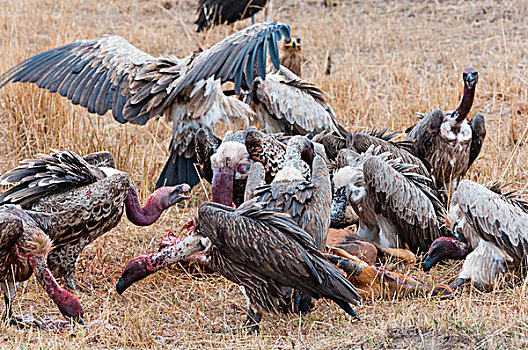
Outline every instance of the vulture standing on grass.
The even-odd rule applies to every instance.
[[[475,115],[470,121],[466,121],[473,103],[478,77],[476,68],[470,67],[463,70],[464,91],[462,100],[456,110],[444,114],[441,110],[436,110],[425,116],[415,125],[408,129],[408,135],[406,139],[414,143],[413,152],[418,156],[425,159],[431,164],[432,172],[438,187],[444,191],[444,197],[449,197],[456,188],[458,184],[480,153],[486,134],[484,117],[480,114]]]
[[[290,215],[299,227],[311,235],[315,242],[315,245],[320,252],[324,252],[330,223],[330,211],[332,200],[332,193],[327,165],[322,154],[316,154],[314,144],[304,136],[294,136],[289,141],[284,156],[282,167],[276,174],[270,184],[266,184],[266,174],[264,166],[258,162],[253,163],[248,178],[246,188],[246,201],[254,197],[266,209],[279,210]],[[310,297],[294,291],[286,303],[284,310],[296,313],[309,311],[313,305]],[[307,180],[303,172],[302,164],[308,164],[311,168],[310,180]]]
[[[263,312],[278,312],[281,305],[292,288],[315,298],[323,297],[334,301],[350,315],[357,317],[350,304],[358,304],[361,300],[354,286],[347,281],[343,274],[325,258],[315,245],[312,237],[293,222],[287,214],[276,211],[263,209],[261,205],[252,200],[245,203],[236,209],[215,203],[205,203],[200,206],[195,224],[194,233],[179,243],[161,252],[135,258],[129,262],[117,285],[117,291],[121,294],[133,283],[168,265],[199,251],[205,250],[210,268],[235,283],[241,285],[248,302],[248,318],[245,324],[251,332],[258,331],[258,326]]]
[[[129,220],[136,225],[145,226],[153,224],[159,217],[163,211],[186,198],[185,193],[191,189],[185,184],[172,187],[162,187],[150,195],[145,206],[140,206],[137,193],[131,182],[128,174],[115,169],[113,156],[107,152],[92,153],[83,158],[70,151],[58,151],[49,155],[40,154],[37,159],[25,159],[20,166],[0,176],[0,185],[15,185],[0,195],[0,204],[17,204],[26,209],[49,214],[56,219],[56,226],[51,230],[44,230],[53,242],[54,248],[48,255],[48,265],[55,276],[64,278],[69,288],[75,289],[75,267],[79,255],[86,246],[118,224],[125,209]]]
[[[434,240],[441,236],[439,217],[443,215],[444,207],[435,194],[433,187],[434,182],[428,177],[419,173],[420,166],[415,164],[406,164],[400,157],[392,159],[391,152],[381,152],[381,146],[371,146],[366,152],[359,154],[353,150],[347,149],[341,151],[337,158],[333,179],[334,183],[334,195],[331,214],[333,222],[341,220],[348,203],[353,206],[360,219],[358,233],[361,238],[370,241],[392,248],[407,248],[413,252],[426,251]]]
[[[517,196],[515,192],[502,194],[500,186],[494,186],[490,189],[469,180],[463,180],[453,195],[447,221],[456,238],[442,237],[436,240],[429,249],[428,255],[423,264],[424,271],[428,271],[436,264],[445,259],[465,259],[463,266],[458,278],[451,286],[455,288],[468,281],[472,282],[486,288],[492,285],[497,276],[505,271],[508,266],[525,266],[528,253],[528,203]]]
[[[18,283],[25,281],[34,273],[39,283],[58,307],[63,316],[74,321],[82,322],[83,310],[81,305],[77,298],[68,291],[60,287],[52,275],[47,265],[47,257],[52,248],[52,243],[45,231],[50,232],[56,230],[57,222],[55,218],[36,212],[25,211],[18,205],[0,205],[0,285],[3,292],[6,308],[4,319],[12,319],[12,303],[16,293]]]
[[[225,96],[220,85],[227,81],[233,81],[237,95],[242,85],[251,87],[255,76],[266,77],[267,48],[273,65],[278,69],[279,61],[277,42],[284,36],[289,40],[289,26],[279,23],[260,23],[235,33],[208,49],[196,51],[183,59],[172,56],[154,57],[136,48],[120,36],[110,36],[80,41],[41,53],[26,60],[11,69],[0,77],[0,88],[9,82],[28,82],[57,93],[86,108],[90,113],[105,114],[109,109],[117,122],[143,125],[151,119],[164,115],[172,119],[173,127],[169,158],[157,183],[157,187],[185,183],[193,186],[200,181],[195,169],[196,158],[194,144],[195,133],[201,127],[212,130],[219,121],[247,124],[253,113],[248,106],[236,98]]]
[[[198,19],[194,22],[198,26],[196,30],[198,32],[208,29],[212,26],[219,25],[224,23],[231,24],[247,18],[252,17],[252,23],[255,24],[256,20],[255,15],[265,7],[265,21],[269,22],[270,19],[269,14],[272,4],[271,5],[272,0],[199,0],[198,10],[197,8]]]

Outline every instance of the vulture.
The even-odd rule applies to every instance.
[[[436,110],[425,116],[415,125],[408,129],[407,140],[413,143],[413,153],[431,163],[432,173],[436,181],[438,188],[442,190],[444,197],[448,198],[456,188],[458,184],[480,153],[486,134],[484,117],[480,114],[476,114],[468,123],[466,119],[472,106],[475,94],[476,85],[478,81],[478,71],[471,66],[463,71],[464,90],[462,100],[456,110],[445,113],[440,110]]]
[[[18,167],[7,172],[0,177],[0,185],[12,185],[12,187],[0,195],[0,205],[14,204],[19,205],[24,209],[45,213],[52,216],[57,221],[53,230],[43,230],[53,242],[54,248],[48,255],[48,265],[55,277],[64,279],[70,289],[76,289],[75,269],[78,256],[86,246],[118,224],[125,209],[128,218],[134,225],[145,226],[153,224],[164,210],[189,197],[185,195],[191,188],[186,184],[160,188],[150,195],[144,207],[140,206],[137,193],[130,180],[129,175],[114,168],[115,163],[112,155],[107,152],[92,153],[83,158],[71,151],[57,151],[49,155],[40,154],[34,159],[27,159]]]
[[[255,24],[256,20],[255,15],[265,7],[265,21],[269,23],[269,12],[271,8],[271,4],[272,0],[199,0],[199,4],[197,9],[198,19],[194,22],[197,26],[196,32],[201,32],[215,25],[219,25],[224,23],[231,24],[247,18],[252,17],[252,23]]]
[[[299,77],[302,77],[302,67],[306,60],[302,53],[301,37],[297,35],[293,35],[288,39],[284,40],[283,46],[282,57],[281,61],[283,66],[289,69],[291,72]]]
[[[442,237],[434,241],[423,264],[424,271],[428,271],[436,264],[445,259],[466,259],[457,279],[451,286],[455,288],[469,281],[485,288],[490,287],[498,275],[504,272],[508,266],[525,266],[528,252],[528,203],[517,196],[516,192],[502,193],[500,186],[495,185],[489,188],[469,180],[462,180],[453,195],[446,221],[456,238]]]
[[[219,121],[247,126],[254,113],[247,104],[234,97],[226,96],[222,90],[222,82],[233,81],[237,95],[243,86],[251,87],[255,76],[266,77],[267,50],[274,66],[278,69],[279,61],[277,42],[283,37],[289,40],[290,30],[287,25],[280,23],[260,23],[235,33],[208,49],[196,51],[182,59],[172,56],[154,57],[138,49],[118,35],[80,41],[47,51],[27,59],[0,76],[0,87],[10,82],[28,82],[57,93],[84,107],[91,113],[103,115],[110,109],[115,120],[121,123],[145,124],[151,119],[164,115],[172,119],[173,124],[170,156],[157,183],[157,187],[185,183],[192,187],[200,181],[194,166],[196,159],[194,144],[195,133],[201,126],[212,131]]]
[[[353,150],[349,149],[342,150],[338,156],[333,176],[334,186],[334,194],[331,212],[332,221],[340,221],[348,204],[352,205],[359,217],[359,224],[358,233],[361,238],[391,248],[406,248],[413,252],[426,251],[434,240],[441,236],[440,223],[444,208],[437,196],[432,188],[433,182],[430,178],[420,173],[420,166],[414,163],[408,164],[400,157],[392,158],[390,151],[382,152],[382,146],[371,145],[367,151],[360,154]]]
[[[17,205],[4,204],[0,206],[0,284],[4,297],[6,309],[3,319],[12,319],[12,302],[15,297],[18,283],[28,280],[34,272],[38,282],[57,306],[64,317],[71,320],[82,323],[83,309],[79,301],[73,294],[59,286],[48,267],[47,257],[52,248],[52,241],[46,232],[55,231],[57,223],[56,218],[38,212],[26,211]]]
[[[240,285],[248,301],[248,316],[245,326],[249,328],[250,333],[258,330],[258,326],[263,312],[279,312],[281,304],[292,288],[317,299],[323,297],[332,300],[351,316],[358,317],[349,304],[357,304],[362,300],[355,288],[335,266],[331,264],[317,248],[311,235],[297,226],[286,213],[265,209],[255,199],[244,203],[236,209],[216,203],[205,203],[200,206],[195,224],[194,233],[176,245],[157,253],[138,257],[128,263],[115,289],[121,294],[133,283],[168,265],[199,251],[205,250],[209,267],[231,281]]]
[[[314,135],[326,131],[335,131],[345,136],[346,131],[338,122],[335,113],[327,100],[327,94],[316,86],[302,79],[284,66],[280,66],[277,71],[269,74],[264,78],[260,77],[256,78],[247,97],[256,114],[256,119],[259,125],[264,128],[267,133],[283,133],[287,135]]]
[[[260,132],[256,128],[252,127],[246,130],[233,133],[228,131],[222,140],[205,129],[201,129],[196,133],[195,144],[198,162],[205,179],[212,184],[212,201],[229,206],[233,204],[237,206],[243,202],[247,179],[252,162],[257,161],[264,165],[266,182],[270,183],[282,166],[285,158],[287,139],[281,135],[271,135]],[[310,167],[302,160],[301,167],[304,175],[308,180],[310,175]]]
[[[299,227],[311,235],[315,242],[315,245],[320,252],[324,252],[330,223],[330,210],[332,202],[332,193],[327,165],[323,156],[316,153],[313,142],[302,136],[294,136],[289,140],[281,169],[277,172],[270,184],[266,184],[264,166],[258,162],[253,163],[246,186],[246,201],[255,198],[266,209],[280,210],[282,212],[288,213]],[[286,311],[300,312],[307,312],[312,308],[311,298],[295,291],[290,299],[286,304]],[[311,165],[311,180],[307,180],[303,172],[302,163]]]

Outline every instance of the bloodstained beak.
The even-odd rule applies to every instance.
[[[229,168],[218,168],[214,170],[212,185],[212,198],[213,202],[214,202],[228,206],[232,206],[233,202],[233,192],[234,174],[234,170]]]
[[[191,188],[189,185],[184,183],[173,187],[173,190],[171,194],[171,202],[174,204],[181,202],[181,201],[190,199],[190,195],[184,195],[191,192]]]
[[[125,290],[133,284],[164,268],[184,259],[193,254],[206,249],[210,246],[210,242],[202,236],[188,236],[182,240],[171,246],[158,252],[140,256],[131,260],[127,265],[116,286],[117,293],[121,295]]]

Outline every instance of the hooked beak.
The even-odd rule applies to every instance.
[[[212,185],[212,198],[213,202],[214,202],[228,206],[233,206],[233,193],[234,173],[235,175],[234,169],[226,168],[218,168],[214,170]]]
[[[295,47],[299,46],[296,39],[292,38],[290,42],[286,43],[285,46],[288,47],[297,48]]]
[[[476,83],[478,79],[476,75],[471,73],[468,73],[465,80],[467,85],[469,89],[473,89],[473,88]]]
[[[200,236],[191,235],[171,246],[158,252],[140,256],[131,260],[128,264],[120,277],[116,287],[117,293],[121,295],[125,290],[133,284],[164,268],[173,264],[187,257],[200,251],[207,250],[211,244],[209,240]]]
[[[185,195],[191,192],[191,188],[189,185],[184,183],[173,187],[172,193],[170,195],[171,203],[174,204],[181,202],[181,201],[190,199],[190,195]]]
[[[427,272],[430,271],[433,266],[436,265],[437,262],[436,262],[432,259],[430,255],[427,255],[422,264],[423,271]]]

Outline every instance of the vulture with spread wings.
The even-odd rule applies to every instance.
[[[240,92],[241,86],[251,87],[255,76],[266,77],[267,50],[274,66],[279,69],[279,59],[277,43],[283,36],[289,39],[290,31],[287,25],[280,23],[260,23],[233,34],[207,50],[199,50],[182,59],[172,56],[154,57],[136,48],[120,36],[109,36],[76,42],[38,54],[18,64],[0,77],[0,88],[10,82],[28,82],[57,93],[84,107],[91,113],[102,115],[111,109],[114,119],[121,123],[130,123],[143,125],[153,118],[166,115],[172,119],[173,127],[169,158],[158,181],[157,186],[187,183],[192,186],[200,181],[194,166],[196,162],[194,143],[195,132],[201,127],[212,130],[219,121],[248,124],[248,118],[255,114],[248,106],[236,98],[225,96],[220,85],[228,80],[234,82],[236,94]]]
[[[499,185],[488,188],[469,180],[462,180],[453,196],[447,221],[456,238],[444,237],[438,239],[432,244],[423,265],[424,270],[428,271],[438,262],[449,258],[465,260],[458,279],[451,286],[455,288],[468,281],[472,282],[484,287],[489,287],[500,273],[504,272],[509,265],[518,266],[526,266],[526,259],[528,255],[528,203],[520,198],[515,192],[503,193]]]

